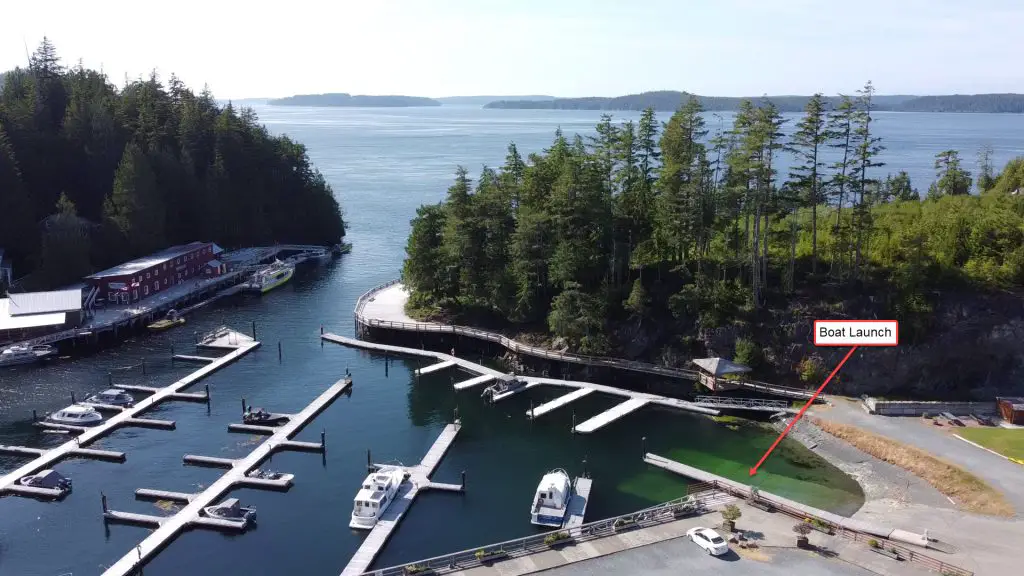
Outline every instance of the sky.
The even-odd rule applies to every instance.
[[[1024,92],[1021,33],[1024,28],[1024,1],[1018,0],[505,0],[290,0],[237,2],[180,0],[169,2],[50,0],[4,3],[0,39],[0,71],[25,65],[27,54],[47,35],[65,62],[104,70],[115,84],[157,71],[163,79],[174,73],[192,88],[208,85],[218,98],[274,97],[302,93],[400,94],[422,96],[543,94],[558,96],[612,96],[651,90],[682,90],[703,95],[742,96],[852,92],[870,79],[880,94]]]

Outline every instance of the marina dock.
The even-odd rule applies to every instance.
[[[418,369],[414,372],[418,375],[424,375],[428,374],[455,366],[456,362],[453,360],[448,360],[429,366],[425,367],[421,369]]]
[[[286,424],[277,429],[275,433],[246,456],[233,462],[232,467],[207,488],[193,497],[186,506],[173,515],[162,519],[157,528],[137,546],[105,571],[103,576],[127,576],[133,573],[161,549],[181,531],[190,526],[231,529],[238,529],[240,523],[199,516],[202,509],[213,504],[237,485],[243,484],[249,487],[260,487],[247,481],[246,473],[257,467],[275,451],[291,449],[288,441],[344,392],[353,382],[347,378],[336,382],[315,399]],[[126,520],[125,513],[104,509],[105,519],[116,521]]]
[[[589,499],[593,479],[584,477],[579,477],[575,479],[573,487],[573,494],[568,505],[567,516],[561,527],[570,529],[579,528],[584,522],[584,518]],[[570,536],[576,536],[571,531]]]
[[[154,389],[151,396],[136,403],[133,407],[118,413],[105,420],[98,426],[71,431],[80,433],[76,438],[39,454],[31,461],[0,477],[0,494],[9,493],[19,495],[18,490],[11,490],[21,478],[52,467],[61,460],[67,457],[80,457],[123,460],[125,454],[86,448],[88,444],[101,438],[122,426],[142,426],[173,427],[172,422],[139,418],[141,414],[163,401],[175,399],[174,396],[193,384],[242,357],[260,345],[256,340],[248,339],[244,340],[229,353],[164,388]],[[117,454],[117,458],[111,456]]]
[[[496,376],[489,374],[482,374],[482,375],[454,384],[454,390],[462,390],[466,389],[495,380]]]
[[[599,414],[580,424],[575,427],[575,432],[580,433],[591,433],[608,424],[624,416],[633,412],[649,403],[649,400],[640,398],[631,398]]]
[[[439,489],[453,491],[462,491],[462,485],[433,483],[429,479],[461,429],[461,424],[457,421],[446,426],[418,465],[407,468],[410,476],[402,485],[392,504],[387,508],[342,572],[340,576],[356,576],[365,573],[398,525],[421,490],[430,489]]]
[[[527,411],[527,416],[532,419],[536,418],[576,400],[592,393],[595,390],[588,388],[581,388],[577,390],[561,396],[542,405]]]

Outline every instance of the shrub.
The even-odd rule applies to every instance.
[[[803,359],[798,366],[798,370],[801,381],[816,383],[824,377],[825,372],[821,359],[816,356],[812,356]]]
[[[733,504],[728,504],[721,512],[723,520],[735,522],[737,520],[742,516],[742,512],[737,506]]]
[[[880,546],[879,542],[875,539],[870,539],[868,542],[869,547],[874,548],[880,548]]]
[[[734,361],[752,368],[756,368],[760,362],[761,356],[761,349],[751,340],[743,337],[736,339],[735,346]]]
[[[812,530],[811,525],[807,522],[801,522],[793,526],[792,530],[798,534],[802,536],[807,536]]]
[[[559,531],[548,534],[544,539],[544,544],[549,545],[556,543],[560,541],[569,539],[569,535],[567,532]]]

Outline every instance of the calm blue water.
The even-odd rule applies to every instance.
[[[153,503],[134,501],[133,490],[142,487],[193,492],[212,482],[218,471],[181,466],[183,453],[239,457],[260,439],[226,432],[227,424],[238,419],[241,398],[274,411],[296,411],[351,368],[356,382],[353,395],[330,406],[299,438],[313,441],[326,429],[328,445],[326,466],[317,454],[287,453],[275,456],[271,467],[296,474],[296,485],[287,494],[241,490],[235,495],[260,509],[259,527],[239,537],[196,530],[177,539],[146,569],[146,574],[338,574],[363,538],[347,528],[352,497],[365,472],[365,449],[372,448],[375,460],[418,461],[457,405],[466,426],[435,476],[442,481],[457,481],[460,470],[467,470],[469,489],[466,495],[428,494],[421,496],[379,559],[384,566],[533,533],[526,512],[539,474],[556,466],[579,472],[585,458],[596,482],[588,519],[621,513],[679,495],[686,486],[680,479],[640,464],[640,436],[647,436],[650,449],[740,479],[774,438],[756,428],[734,430],[699,417],[644,408],[591,436],[570,436],[571,409],[555,412],[531,425],[523,416],[531,399],[538,404],[561,391],[536,389],[493,407],[484,407],[475,393],[453,394],[450,373],[412,380],[414,361],[394,363],[385,378],[383,358],[319,342],[319,327],[351,335],[353,303],[361,292],[399,274],[409,222],[419,204],[441,200],[458,163],[478,172],[481,165],[501,165],[508,142],[514,140],[524,154],[548,146],[558,125],[567,133],[588,130],[600,115],[595,112],[486,110],[471,108],[380,110],[257,107],[272,132],[285,132],[308,146],[312,159],[332,184],[345,209],[354,252],[327,266],[302,270],[290,284],[266,296],[228,301],[190,316],[186,326],[161,335],[141,335],[117,348],[37,368],[0,370],[0,443],[41,446],[60,441],[37,433],[29,422],[32,408],[44,412],[65,406],[72,391],[78,396],[105,386],[110,371],[115,381],[164,386],[195,367],[169,364],[170,344],[185,352],[193,334],[226,323],[245,330],[255,320],[264,347],[208,379],[213,404],[167,403],[153,412],[154,417],[177,420],[177,431],[124,429],[99,442],[100,447],[128,452],[126,464],[71,460],[56,467],[75,481],[75,492],[62,503],[45,503],[17,498],[0,499],[0,576],[98,575],[148,534],[146,529],[114,525],[106,532],[100,513],[101,490],[113,509],[158,513]],[[970,152],[989,142],[999,163],[1024,151],[1024,117],[1003,115],[878,114],[878,126],[889,147],[884,158],[893,170],[907,168],[918,187],[927,188],[933,153],[950,147]],[[855,506],[861,496],[850,480],[802,448],[784,443],[759,474],[765,488],[839,510]],[[580,419],[613,405],[614,399],[594,395],[573,404]],[[11,470],[24,460],[0,456],[0,472]],[[277,361],[277,341],[282,342],[283,362]],[[147,358],[146,374],[136,365]]]

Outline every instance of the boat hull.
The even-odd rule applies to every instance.
[[[366,530],[372,530],[375,526],[378,520],[378,517],[366,518],[352,515],[350,521],[349,527],[353,529]]]
[[[154,332],[161,332],[185,324],[185,319],[182,318],[177,320],[161,320],[148,325],[147,329]]]
[[[531,523],[535,525],[547,527],[561,528],[564,521],[564,517],[556,517],[554,516],[531,514]]]

